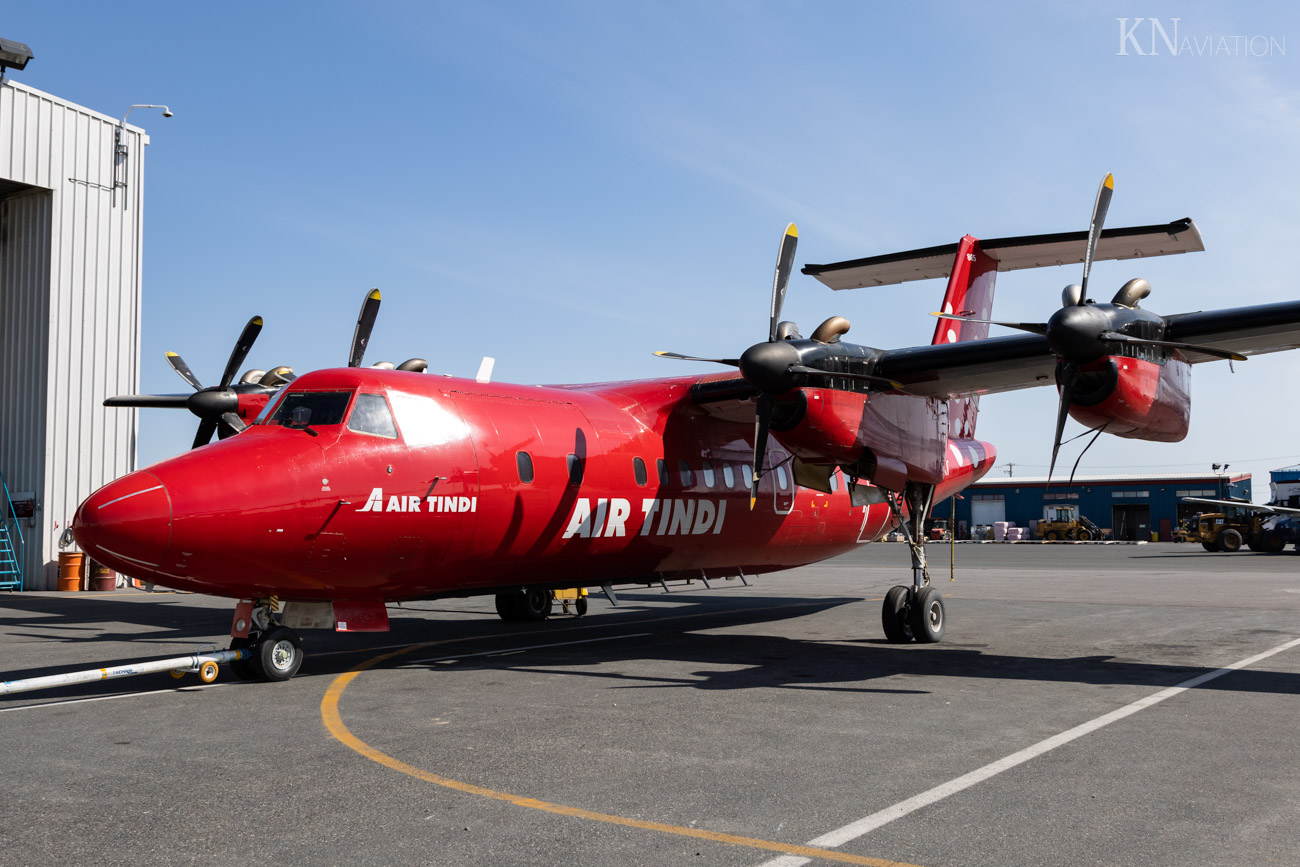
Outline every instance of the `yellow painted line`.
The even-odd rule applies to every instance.
[[[331,735],[341,743],[366,758],[390,769],[445,788],[564,816],[744,847],[870,867],[917,867],[907,863],[856,855],[819,847],[791,844],[619,816],[549,802],[492,789],[438,775],[401,761],[369,745],[351,732],[341,718],[339,704],[345,690],[362,672],[390,659],[418,650],[460,640],[451,639],[444,641],[422,643],[374,657],[359,664],[350,671],[335,677],[321,702],[322,722]]]

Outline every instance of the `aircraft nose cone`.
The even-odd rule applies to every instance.
[[[132,577],[145,577],[155,571],[165,555],[171,536],[172,512],[170,496],[159,478],[148,471],[136,471],[108,484],[94,493],[81,504],[71,525],[76,543],[96,561]]]
[[[1048,321],[1046,334],[1048,342],[1057,354],[1068,360],[1081,363],[1095,359],[1106,353],[1106,345],[1098,338],[1109,328],[1109,319],[1104,312],[1091,305],[1062,307]]]

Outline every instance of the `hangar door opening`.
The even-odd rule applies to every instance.
[[[1113,513],[1113,538],[1117,540],[1133,541],[1150,539],[1150,505],[1116,505],[1112,507]]]
[[[1006,521],[1006,507],[1005,497],[1000,495],[974,495],[972,502],[972,524],[987,526],[999,521]]]

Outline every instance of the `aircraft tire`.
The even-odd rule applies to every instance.
[[[258,660],[256,654],[250,658],[233,661],[228,666],[238,679],[248,681],[262,680],[263,676],[258,666]],[[254,645],[248,638],[232,638],[229,649],[249,649]]]
[[[553,598],[549,590],[539,588],[529,587],[520,596],[519,608],[522,615],[522,619],[528,622],[538,622],[547,619],[551,614],[554,602]]]
[[[496,610],[502,621],[509,622],[519,622],[524,619],[521,610],[522,594],[516,591],[496,593],[495,600]]]
[[[910,592],[910,588],[903,585],[896,585],[887,592],[882,607],[882,625],[887,640],[891,643],[909,643],[913,637],[911,627],[908,622],[908,599]]]
[[[1214,552],[1219,550],[1216,544],[1209,542],[1203,542],[1201,543],[1205,551]]]
[[[1221,532],[1218,540],[1219,550],[1226,552],[1234,552],[1239,551],[1242,545],[1242,536],[1237,530],[1229,528]]]
[[[909,612],[909,619],[912,634],[919,643],[936,643],[942,640],[946,627],[946,614],[942,597],[938,590],[932,586],[927,586],[917,591]]]
[[[297,673],[302,664],[303,654],[301,640],[295,631],[287,627],[279,626],[273,628],[259,638],[255,652],[263,679],[272,682],[287,681]]]

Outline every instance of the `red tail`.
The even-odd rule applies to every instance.
[[[966,234],[959,242],[941,309],[945,313],[987,320],[991,315],[998,264],[982,251],[978,239]],[[970,439],[974,437],[978,410],[978,396],[951,399],[948,403],[949,439]],[[938,319],[931,345],[984,339],[988,336],[989,324]]]

